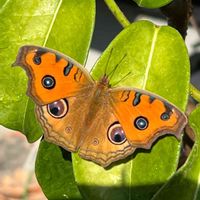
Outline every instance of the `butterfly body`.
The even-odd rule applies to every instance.
[[[133,153],[136,148],[150,148],[155,140],[160,136],[168,133],[180,138],[181,132],[187,121],[185,115],[176,107],[162,98],[156,95],[146,91],[134,88],[113,88],[110,83],[110,77],[107,73],[98,81],[94,81],[86,70],[82,66],[72,59],[62,54],[50,49],[34,46],[23,46],[19,51],[15,64],[23,67],[26,71],[29,78],[29,83],[28,94],[36,103],[36,113],[39,121],[42,125],[45,139],[62,147],[71,152],[77,152],[82,158],[93,161],[105,167],[113,162],[124,158]]]

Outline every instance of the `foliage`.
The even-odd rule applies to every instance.
[[[200,122],[198,118],[200,110],[198,107],[190,116],[190,123],[196,134],[196,142],[188,160],[180,169],[176,172],[180,150],[180,143],[171,135],[158,140],[151,150],[138,150],[131,156],[107,169],[101,167],[91,162],[83,160],[75,154],[72,155],[59,147],[41,140],[36,162],[36,175],[43,190],[48,199],[115,199],[176,199],[180,196],[182,200],[198,199],[199,191],[198,187],[199,167],[198,161]],[[25,134],[29,142],[33,142],[41,137],[42,131],[35,118],[34,111],[34,104],[25,94],[27,86],[27,79],[25,73],[19,68],[11,68],[19,47],[25,44],[31,44],[45,46],[58,50],[84,64],[87,56],[93,32],[95,20],[95,0],[84,1],[80,0],[67,1],[55,0],[44,0],[28,1],[0,0],[0,55],[1,61],[0,65],[1,79],[0,102],[1,106],[0,123],[9,128],[21,131]],[[129,86],[149,90],[165,98],[184,111],[186,107],[188,98],[190,73],[189,60],[184,41],[179,33],[174,29],[168,26],[159,27],[147,21],[139,21],[129,25],[125,19],[126,25],[123,31],[118,34],[106,49],[92,70],[91,74],[96,81],[104,74],[107,59],[110,59],[108,68],[109,72],[118,64],[120,59],[126,54],[125,58],[111,80],[111,84],[119,80],[131,71],[131,75],[118,84],[118,86]],[[149,8],[159,7],[168,4],[171,0],[158,0],[154,1],[146,0],[140,1],[134,0],[138,5]],[[107,0],[107,4],[112,3],[112,0]],[[113,49],[112,55],[108,52]]]

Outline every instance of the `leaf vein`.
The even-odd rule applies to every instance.
[[[59,2],[55,12],[52,20],[49,28],[47,32],[47,34],[44,41],[43,46],[45,46],[49,37],[51,31],[54,24],[56,18],[59,10],[62,4],[62,1],[64,0],[60,0],[60,2]]]
[[[154,33],[153,37],[150,51],[147,64],[146,71],[144,76],[144,80],[142,89],[146,89],[147,81],[148,81],[148,77],[151,66],[153,55],[155,47],[157,36],[160,29],[161,28],[156,28],[154,32]]]
[[[11,0],[6,0],[6,1],[2,6],[0,10],[0,13],[3,11],[9,2]]]

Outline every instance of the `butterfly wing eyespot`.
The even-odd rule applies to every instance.
[[[53,89],[55,87],[56,83],[56,82],[54,77],[50,75],[47,75],[43,77],[41,82],[42,82],[43,87],[47,89]]]
[[[118,145],[122,144],[126,141],[126,137],[124,131],[122,127],[119,123],[120,122],[116,122],[114,123],[109,127],[108,131],[107,135],[108,133],[108,137],[110,141],[114,144]]]
[[[47,105],[47,110],[50,115],[54,118],[61,118],[65,116],[67,114],[68,110],[68,104],[67,100],[63,99],[61,99],[59,100],[54,102]]]
[[[143,130],[147,129],[149,123],[147,119],[148,118],[142,117],[144,116],[140,116],[136,118],[134,122],[134,126],[139,130]]]

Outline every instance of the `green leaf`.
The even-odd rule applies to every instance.
[[[20,68],[11,68],[11,64],[14,62],[18,49],[21,45],[28,44],[41,45],[56,49],[72,57],[81,63],[84,63],[88,52],[93,31],[93,27],[95,18],[95,0],[89,0],[85,1],[79,0],[68,1],[54,0],[46,0],[24,1],[26,0],[17,1],[7,0],[6,2],[0,1],[1,8],[0,13],[1,20],[0,25],[0,56],[1,60],[0,67],[1,74],[0,95],[0,103],[1,107],[0,116],[0,123],[9,128],[21,131],[26,134],[29,141],[34,141],[40,137],[42,133],[34,116],[34,104],[25,94],[27,87],[27,78],[24,71]],[[38,154],[36,164],[36,172],[38,180],[47,197],[55,199],[79,198],[79,193],[75,185],[74,180],[71,162],[65,161],[61,155],[58,147],[52,144],[42,142]],[[49,172],[51,172],[52,177],[48,180]],[[54,188],[63,187],[55,191]],[[58,168],[56,163],[59,163]]]
[[[189,117],[189,123],[191,127],[195,133],[195,143],[186,162],[177,172],[161,189],[154,197],[153,200],[169,200],[167,199],[174,200],[180,199],[183,200],[196,200],[200,199],[200,189],[199,185],[200,177],[200,142],[199,144],[200,138],[200,106],[193,111]]]
[[[1,108],[0,115],[0,124],[8,128],[17,130],[23,132],[26,136],[30,143],[38,139],[41,135],[42,131],[35,118],[34,111],[34,103],[25,95],[27,88],[27,78],[24,71],[20,68],[11,68],[11,65],[14,61],[19,47],[25,44],[31,44],[51,47],[65,53],[80,62],[84,63],[88,50],[93,30],[93,25],[95,14],[94,9],[94,0],[84,1],[78,0],[72,1],[50,0],[37,0],[29,2],[23,0],[19,1],[10,0],[6,1],[1,1],[0,18],[0,57],[1,61],[0,66],[0,71],[1,75],[0,80],[0,104]]]
[[[37,0],[28,2],[23,0],[19,1],[10,0],[6,1],[1,1],[0,18],[1,18],[0,25],[0,60],[1,58],[0,67],[0,71],[1,75],[0,80],[0,104],[1,108],[0,115],[0,123],[8,128],[17,130],[23,132],[31,143],[40,137],[42,132],[37,123],[34,114],[34,105],[25,94],[27,87],[27,78],[24,71],[19,68],[11,68],[11,65],[14,61],[19,47],[24,44],[33,44],[44,45],[47,34],[53,18],[59,5],[59,0],[42,0],[44,1]]]
[[[168,4],[174,0],[133,0],[139,5],[137,6],[148,8],[159,8]]]
[[[96,64],[91,73],[95,80],[99,80],[105,72],[109,73],[119,64],[113,76],[110,81],[111,85],[134,87],[151,91],[165,98],[177,106],[183,111],[187,104],[189,84],[189,60],[187,51],[184,42],[178,32],[173,28],[166,26],[159,27],[147,21],[139,21],[131,25],[122,31],[110,44]],[[143,200],[150,199],[154,194],[176,170],[179,156],[180,144],[174,136],[167,136],[161,138],[156,142],[151,150],[138,150],[131,156],[125,160],[121,161],[107,169],[105,169],[91,162],[83,160],[76,156],[73,157],[74,171],[76,180],[85,199],[94,199],[98,200],[103,199],[118,199],[122,200],[126,199]],[[123,79],[130,71],[132,74]]]
[[[72,164],[70,160],[71,153],[64,151],[56,145],[50,144],[43,140],[44,141],[41,141],[37,156],[36,165],[36,173],[39,183],[42,187],[43,191],[49,200],[62,199],[81,199],[81,196],[78,189],[74,179]]]
[[[62,4],[58,12],[47,41],[45,46],[51,47],[65,53],[75,59],[81,63],[84,63],[88,52],[93,31],[93,26],[95,18],[95,1],[93,0],[81,1],[83,0],[74,0],[72,1],[62,1]],[[59,147],[52,144],[43,142],[40,147],[37,158],[36,165],[36,172],[37,178],[45,194],[48,198],[53,200],[56,199],[62,200],[60,199],[80,199],[80,195],[78,189],[74,180],[74,176],[72,168],[72,163],[68,161],[64,161]],[[42,159],[45,155],[46,160]],[[52,176],[49,178],[45,177]],[[51,175],[48,174],[51,172]]]

